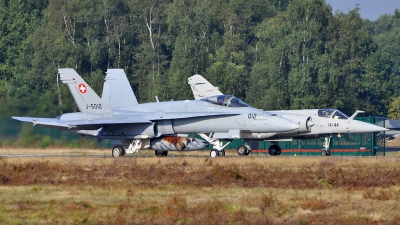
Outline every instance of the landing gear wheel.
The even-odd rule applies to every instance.
[[[250,154],[251,153],[251,149],[248,147],[246,147],[246,151],[245,154],[246,156]]]
[[[213,158],[219,156],[219,154],[217,150],[216,149],[212,149],[210,152],[210,156]]]
[[[247,150],[246,146],[242,145],[239,146],[237,151],[239,156],[245,156],[247,152]]]
[[[222,151],[217,151],[219,152],[219,156],[225,156],[225,150],[220,150]]]
[[[168,151],[162,151],[156,150],[155,153],[156,156],[159,157],[166,157],[168,155]]]
[[[125,153],[125,151],[122,146],[115,146],[112,150],[112,156],[116,158],[117,158],[124,155]]]
[[[281,150],[279,146],[275,145],[271,145],[269,148],[269,154],[272,156],[277,156],[281,154]]]
[[[329,156],[330,155],[330,151],[328,149],[328,151],[324,149],[322,149],[321,154],[323,156]]]
[[[121,147],[121,155],[119,156],[125,156],[126,155],[126,151],[124,147],[122,145]]]

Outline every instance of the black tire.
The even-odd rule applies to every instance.
[[[125,156],[126,155],[126,151],[122,145],[121,147],[121,156]]]
[[[245,156],[246,154],[246,156],[250,154],[251,153],[251,149],[249,147],[245,146],[246,148]]]
[[[210,157],[215,158],[213,157],[218,157],[219,155],[218,151],[216,149],[212,149],[210,152]]]
[[[123,156],[123,150],[121,149],[124,149],[120,146],[115,146],[112,150],[112,156],[115,158],[119,158],[117,157]]]
[[[323,156],[327,156],[327,152],[324,148],[321,152],[322,157]]]
[[[225,156],[225,150],[221,150],[220,152],[219,150],[219,156]]]
[[[249,154],[246,154],[248,150],[247,150],[246,146],[242,145],[239,146],[237,151],[239,156],[244,156]]]
[[[165,151],[155,150],[155,156],[160,157],[166,157],[168,153],[168,151]]]
[[[275,145],[271,145],[269,148],[269,154],[272,156],[277,156],[281,154],[281,150],[279,146]]]

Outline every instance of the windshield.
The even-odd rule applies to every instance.
[[[322,109],[318,110],[318,116],[327,118],[340,119],[348,119],[349,117],[344,113],[338,110],[332,109]]]
[[[236,97],[231,95],[216,95],[218,96],[213,96],[201,99],[203,101],[209,102],[210,103],[219,105],[223,106],[234,107],[249,107],[249,105],[243,101]]]

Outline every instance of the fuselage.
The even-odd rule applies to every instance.
[[[226,134],[225,138],[229,139],[234,138],[240,138],[240,132],[265,133],[269,133],[274,134],[280,132],[286,132],[300,128],[290,120],[249,106],[238,105],[234,106],[221,105],[201,100],[188,100],[184,101],[175,101],[147,103],[113,109],[113,114],[110,118],[115,119],[139,116],[151,122],[145,123],[106,124],[96,136],[101,139],[123,139],[146,138],[151,138],[169,135],[197,133],[222,133]],[[79,112],[66,115],[62,115],[59,120],[64,120],[79,119]]]
[[[195,132],[199,133],[212,132],[225,132],[231,130],[249,130],[255,132],[282,132],[295,129],[291,127],[292,121],[288,120],[284,118],[280,118],[273,114],[257,109],[250,107],[228,107],[217,105],[202,101],[192,100],[194,101],[185,101],[165,102],[141,104],[135,107],[128,107],[122,110],[126,110],[138,112],[149,112],[159,115],[159,120],[164,120],[162,119],[171,113],[194,113],[199,114],[199,116],[188,118],[183,118],[171,119],[174,131],[177,133],[190,133]],[[209,116],[208,113],[215,113],[216,115]],[[204,116],[200,115],[204,112]]]
[[[307,109],[305,110],[295,110],[273,111],[267,111],[283,117],[293,118],[291,119],[296,123],[295,115],[300,115],[308,117],[313,124],[310,128],[308,132],[298,132],[294,131],[279,133],[273,136],[272,139],[283,139],[287,138],[300,139],[322,137],[334,134],[364,133],[373,132],[378,132],[386,129],[372,124],[356,120],[350,117],[338,110],[332,109]],[[287,116],[292,115],[293,117]]]

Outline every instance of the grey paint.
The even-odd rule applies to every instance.
[[[216,133],[227,134],[224,136],[239,138],[240,131],[244,130],[252,132],[270,133],[285,132],[298,129],[298,125],[289,120],[252,107],[230,107],[214,104],[200,100],[173,101],[138,104],[134,101],[121,100],[114,104],[116,84],[120,83],[119,78],[123,71],[114,71],[118,76],[113,77],[112,84],[110,79],[106,81],[105,89],[111,96],[104,96],[102,100],[79,75],[72,69],[59,69],[61,79],[69,88],[81,112],[63,114],[56,118],[13,117],[15,119],[26,122],[31,122],[36,125],[64,130],[74,133],[91,135],[100,139],[111,139],[114,144],[128,143],[134,139],[151,139],[166,136],[172,136],[182,133]],[[106,102],[109,101],[115,108],[111,109]],[[133,92],[129,92],[128,96],[134,97]],[[112,76],[111,72],[106,76]],[[127,80],[123,79],[126,84]]]

